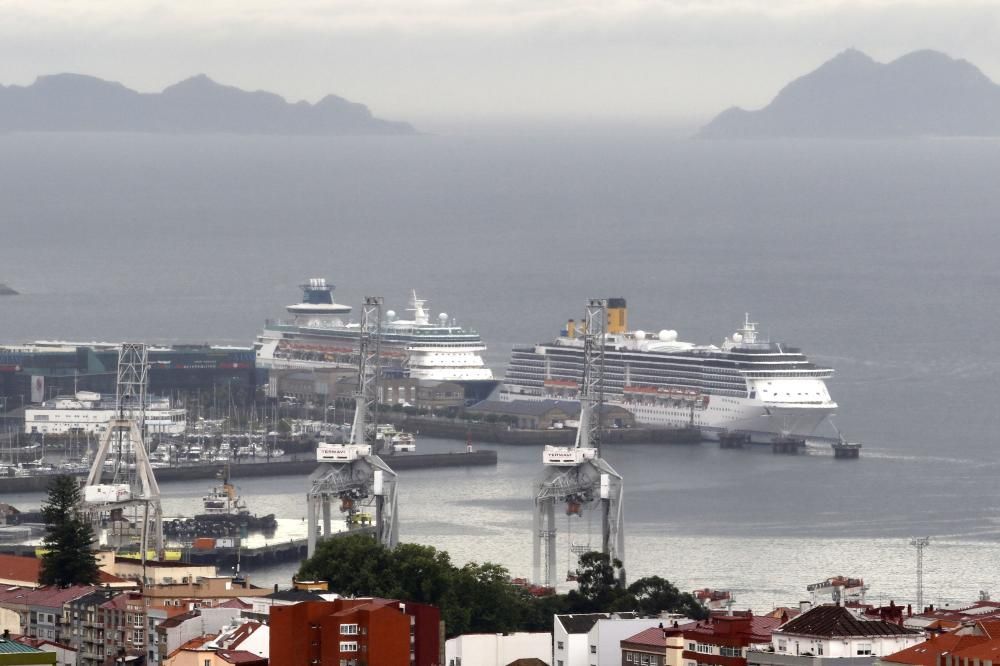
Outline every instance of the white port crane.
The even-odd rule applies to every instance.
[[[116,389],[115,413],[101,439],[84,487],[83,509],[90,517],[98,537],[104,532],[106,545],[117,547],[132,542],[138,536],[141,560],[144,567],[151,542],[158,555],[163,553],[162,511],[159,488],[146,450],[144,424],[148,381],[148,349],[144,343],[123,343],[119,349]],[[131,520],[126,514],[129,509],[132,514]]]
[[[379,456],[379,441],[376,437],[382,297],[366,297],[362,309],[358,370],[358,387],[355,393],[355,410],[349,444],[320,443],[317,448],[317,460],[320,464],[309,478],[310,488],[307,494],[307,551],[310,558],[315,552],[318,541],[332,535],[332,502],[337,501],[349,528],[368,525],[373,517],[364,510],[374,508],[374,527],[376,539],[387,548],[394,548],[398,542],[397,505],[396,489],[397,475]]]
[[[601,523],[601,538],[600,551],[621,562],[620,585],[625,583],[624,515],[622,502],[623,478],[600,455],[602,420],[605,340],[608,314],[606,299],[591,299],[587,304],[584,335],[584,367],[578,395],[580,404],[579,424],[575,443],[573,447],[545,446],[543,453],[544,473],[536,488],[534,507],[533,540],[533,579],[536,584],[554,587],[556,581],[557,533],[555,512],[556,502],[565,503],[567,518],[571,521],[587,512],[599,512]],[[567,534],[567,546],[571,553],[579,554],[592,548],[588,545],[574,544]],[[574,572],[571,568],[567,576],[572,580]]]

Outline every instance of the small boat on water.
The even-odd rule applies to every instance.
[[[396,430],[394,424],[379,424],[376,429],[376,440],[379,442],[388,443],[390,448],[393,453],[408,452],[415,452],[416,449],[415,438],[413,434]]]
[[[164,532],[170,537],[193,538],[210,536],[215,537],[236,537],[251,532],[262,532],[272,535],[278,526],[274,514],[260,516],[251,514],[247,505],[231,482],[228,464],[221,473],[221,484],[212,487],[209,493],[202,497],[203,513],[198,514],[193,518],[164,521]]]
[[[224,515],[248,515],[249,511],[244,500],[237,493],[229,478],[229,470],[228,465],[224,471],[223,483],[219,486],[214,486],[208,495],[203,496],[202,500],[204,513],[199,515],[215,516]]]

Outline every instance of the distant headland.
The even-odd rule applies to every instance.
[[[39,77],[28,86],[0,86],[0,131],[107,131],[183,133],[291,134],[310,135],[407,135],[416,133],[411,124],[375,118],[365,105],[330,94],[314,104],[303,101],[292,103],[273,93],[262,91],[251,92],[220,84],[203,75],[197,75],[166,88],[161,93],[140,93],[121,84],[79,74],[59,74]]]
[[[808,74],[791,82],[763,109],[750,111],[735,107],[722,112],[700,130],[698,136],[704,138],[821,137],[995,136],[1000,136],[1000,87],[969,62],[932,50],[915,51],[883,65],[858,50],[848,49]]]
[[[20,293],[3,283],[0,283],[0,296],[9,296],[18,295]]]

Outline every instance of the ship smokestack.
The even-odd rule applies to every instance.
[[[566,329],[568,338],[575,338],[576,334],[576,324],[574,319],[569,319],[567,323]]]
[[[626,299],[619,297],[614,298],[609,298],[607,302],[608,306],[608,315],[607,332],[613,334],[624,334],[627,330],[627,312]]]

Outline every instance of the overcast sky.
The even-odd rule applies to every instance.
[[[732,104],[752,108],[764,105],[783,84],[852,45],[883,61],[917,48],[933,48],[970,60],[996,81],[1000,81],[1000,1],[930,0],[923,1],[853,0],[225,0],[0,0],[0,83],[27,84],[40,74],[69,71],[92,74],[151,92],[198,72],[243,88],[271,90],[293,100],[315,100],[331,92],[368,104],[378,116],[408,120],[572,118],[578,120],[699,121]]]

